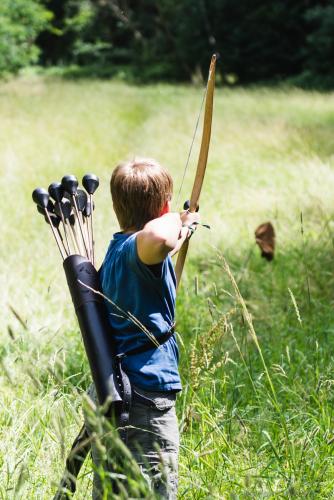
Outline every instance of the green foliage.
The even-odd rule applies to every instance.
[[[37,0],[2,0],[0,4],[0,73],[15,72],[19,69],[30,64],[37,62],[40,51],[35,42],[39,33],[47,27],[52,17],[52,13],[44,8]]]
[[[127,67],[126,73],[139,81],[174,80],[197,80],[206,74],[209,58],[214,51],[222,54],[222,65],[217,71],[226,83],[248,83],[294,77],[304,74],[311,80],[325,76],[329,83],[333,77],[333,69],[326,61],[331,61],[333,49],[333,5],[323,6],[323,2],[312,2],[312,7],[304,0],[273,1],[269,2],[244,0],[237,2],[233,0],[162,0],[158,2],[153,0],[96,2],[92,0],[66,0],[60,9],[56,0],[50,0],[48,5],[55,13],[54,25],[62,31],[63,43],[55,36],[41,38],[42,61],[54,63],[74,63],[83,66],[100,66],[104,76],[109,72],[111,76]],[[55,51],[54,44],[60,49]]]
[[[333,87],[334,83],[334,77],[333,66],[331,62],[334,58],[334,4],[331,5],[315,7],[307,11],[306,18],[312,29],[307,39],[307,59],[305,65],[305,72],[304,76],[305,80],[310,82],[315,81],[321,87]]]
[[[237,2],[233,0],[138,0],[134,1],[54,0],[2,0],[0,8],[0,72],[11,72],[37,61],[44,66],[77,66],[74,73],[70,67],[70,75],[118,76],[140,82],[165,81],[198,81],[205,79],[209,60],[212,53],[217,51],[222,57],[222,64],[218,65],[217,73],[220,80],[230,85],[290,79],[299,84],[326,87],[334,86],[334,68],[327,62],[333,59],[333,2],[294,0],[281,1],[245,0]]]
[[[83,65],[93,64],[102,66],[106,61],[105,53],[112,47],[111,43],[100,39],[96,29],[95,11],[94,4],[88,1],[74,1],[68,3],[68,12],[73,12],[73,14],[68,16],[65,20],[64,32],[74,35],[73,40],[73,62]]]

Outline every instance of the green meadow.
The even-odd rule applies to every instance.
[[[334,93],[305,92],[294,88],[216,89],[210,154],[200,204],[201,220],[212,228],[199,228],[191,242],[177,305],[177,328],[179,335],[183,389],[177,404],[181,433],[181,447],[179,471],[179,499],[243,499],[334,498],[334,430],[333,419],[334,391],[334,219]],[[82,403],[91,378],[57,248],[49,229],[30,198],[35,186],[45,187],[70,172],[80,177],[90,171],[100,176],[100,187],[96,193],[94,220],[97,262],[101,263],[109,241],[117,226],[109,195],[109,175],[118,162],[138,155],[156,158],[170,170],[174,179],[174,209],[178,211],[189,196],[195,172],[201,134],[200,126],[177,205],[177,197],[204,90],[189,86],[156,85],[137,87],[114,81],[86,80],[73,81],[41,76],[27,76],[0,83],[0,168],[1,176],[0,221],[1,234],[0,313],[0,499],[49,499],[55,493],[69,448],[83,421]],[[256,226],[270,220],[276,230],[276,254],[272,263],[262,259],[254,237]],[[75,499],[91,497],[92,464],[88,458],[81,472]]]

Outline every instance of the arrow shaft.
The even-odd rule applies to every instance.
[[[95,264],[95,260],[94,241],[93,222],[93,203],[92,194],[90,194],[90,203],[91,207],[90,222],[90,230],[92,255],[92,262],[94,266]]]
[[[83,223],[81,219],[81,212],[79,212],[76,200],[75,195],[72,195],[73,204],[78,222],[81,235],[85,251],[87,258],[90,259],[90,257],[88,247],[86,242],[85,231],[84,233]]]
[[[49,222],[49,224],[50,226],[55,239],[59,250],[64,261],[67,256],[65,249],[62,243],[58,234],[53,226],[51,218],[47,209],[45,207],[45,214]]]

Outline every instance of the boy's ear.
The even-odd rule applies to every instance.
[[[171,210],[171,201],[169,200],[167,200],[161,211],[160,216],[161,216],[165,214],[170,212]]]

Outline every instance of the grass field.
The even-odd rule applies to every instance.
[[[180,463],[180,498],[264,499],[283,498],[334,498],[333,421],[334,350],[334,288],[333,269],[334,221],[334,94],[307,93],[298,89],[217,89],[211,148],[201,203],[202,221],[211,224],[211,231],[200,228],[193,239],[178,301],[177,317],[181,351],[181,367],[184,389],[177,402],[182,436]],[[89,374],[60,259],[50,233],[31,200],[32,188],[58,180],[66,173],[82,174],[92,171],[99,175],[102,184],[96,194],[95,229],[98,259],[100,263],[112,234],[117,228],[109,197],[109,176],[117,162],[137,155],[155,157],[172,171],[177,194],[202,97],[202,89],[164,85],[140,87],[105,81],[66,81],[36,77],[27,77],[0,84],[1,245],[0,416],[0,499],[51,499],[61,475],[67,451],[82,422],[82,395],[89,383]],[[254,231],[258,224],[270,220],[277,232],[277,253],[273,263],[264,261],[254,243]],[[89,498],[91,483],[91,464],[88,460],[79,479],[77,498]],[[189,197],[198,151],[198,136],[180,199]]]

